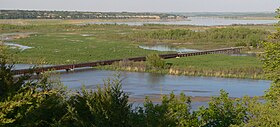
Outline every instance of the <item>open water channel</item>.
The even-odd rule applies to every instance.
[[[139,105],[141,106],[146,96],[154,98],[160,98],[161,95],[169,94],[173,91],[177,96],[182,92],[189,96],[193,97],[194,101],[192,104],[193,109],[196,109],[200,106],[207,106],[208,99],[204,99],[213,96],[218,96],[221,89],[223,89],[228,92],[230,97],[239,98],[237,97],[249,96],[251,97],[256,96],[260,96],[264,95],[264,91],[268,89],[271,82],[266,80],[237,79],[229,78],[202,77],[183,76],[169,75],[155,74],[151,73],[129,72],[120,72],[103,70],[89,69],[80,69],[73,72],[64,72],[60,74],[60,79],[63,84],[72,90],[77,90],[81,89],[83,85],[88,89],[95,89],[99,86],[102,87],[105,80],[109,78],[113,79],[115,76],[113,75],[119,74],[121,75],[120,79],[122,80],[122,88],[125,92],[129,94],[131,100],[136,106]],[[157,99],[153,101],[157,103],[161,100]]]

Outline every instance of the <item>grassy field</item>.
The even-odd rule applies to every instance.
[[[244,68],[256,67],[260,68],[262,67],[261,62],[258,58],[250,56],[234,56],[219,54],[214,54],[212,55],[204,55],[192,57],[185,57],[173,59],[167,59],[166,62],[171,63],[175,66],[182,68],[187,67],[203,68],[220,69],[225,69]]]
[[[134,56],[144,56],[151,53],[157,53],[159,52],[146,50],[138,48],[138,45],[132,43],[108,40],[97,39],[92,33],[83,34],[79,33],[51,33],[47,34],[40,34],[32,35],[31,37],[17,40],[15,41],[16,43],[32,47],[32,48],[21,52],[15,51],[13,52],[17,53],[18,62],[23,63],[33,63],[56,64],[66,64],[86,62],[90,61],[103,60],[115,59],[120,58],[126,58]]]
[[[113,25],[89,25],[83,26],[64,24],[60,23],[54,24],[47,24],[50,22],[59,22],[60,20],[53,20],[42,23],[43,19],[31,25],[10,25],[4,24],[0,25],[0,29],[1,33],[21,33],[30,32],[35,33],[26,38],[22,38],[10,41],[20,44],[32,47],[33,48],[20,52],[15,50],[13,51],[16,55],[19,63],[34,63],[57,64],[62,64],[82,62],[99,60],[103,60],[139,56],[144,56],[153,53],[163,54],[168,52],[149,51],[138,48],[138,46],[147,44],[147,42],[137,42],[127,39],[129,35],[139,32],[145,32],[157,30],[178,29],[190,29],[194,30],[199,29],[201,30],[210,29],[206,27],[186,26],[153,25],[141,26]],[[194,42],[196,43],[182,41],[182,43],[169,43],[163,42],[159,44],[171,45],[177,47],[182,47],[194,49],[211,49],[228,47],[232,47],[236,43],[224,42]],[[154,42],[154,44],[158,44],[160,42]],[[62,20],[61,22],[67,22]]]

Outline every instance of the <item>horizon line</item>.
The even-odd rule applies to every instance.
[[[137,13],[273,13],[277,14],[276,13],[275,11],[98,11],[82,10],[64,10],[48,9],[15,9],[5,8],[1,8],[0,10],[13,10],[30,11],[60,11],[77,12],[120,12]]]

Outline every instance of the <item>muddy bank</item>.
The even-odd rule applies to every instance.
[[[31,47],[15,43],[16,42],[11,42],[17,39],[25,38],[30,37],[31,34],[36,34],[34,33],[28,32],[30,33],[8,33],[0,34],[0,45],[5,45],[13,49],[18,49],[22,51],[33,48],[34,47]]]
[[[2,42],[11,41],[22,38],[26,38],[33,34],[36,34],[33,32],[28,32],[26,33],[6,33],[0,34],[0,39]]]
[[[196,96],[194,97],[190,97],[191,101],[194,102],[209,102],[211,99],[211,97]],[[162,97],[165,95],[147,95],[147,96],[152,102],[159,103],[162,101]],[[143,103],[145,102],[145,98],[139,98],[131,97],[130,99],[129,97],[129,102]],[[179,98],[179,96],[175,96],[178,98]]]

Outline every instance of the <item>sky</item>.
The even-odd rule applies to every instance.
[[[131,12],[274,12],[276,8],[280,6],[280,0],[0,0],[0,9],[11,10],[17,9],[30,10],[51,10],[84,11],[107,12],[124,12],[122,11]]]

